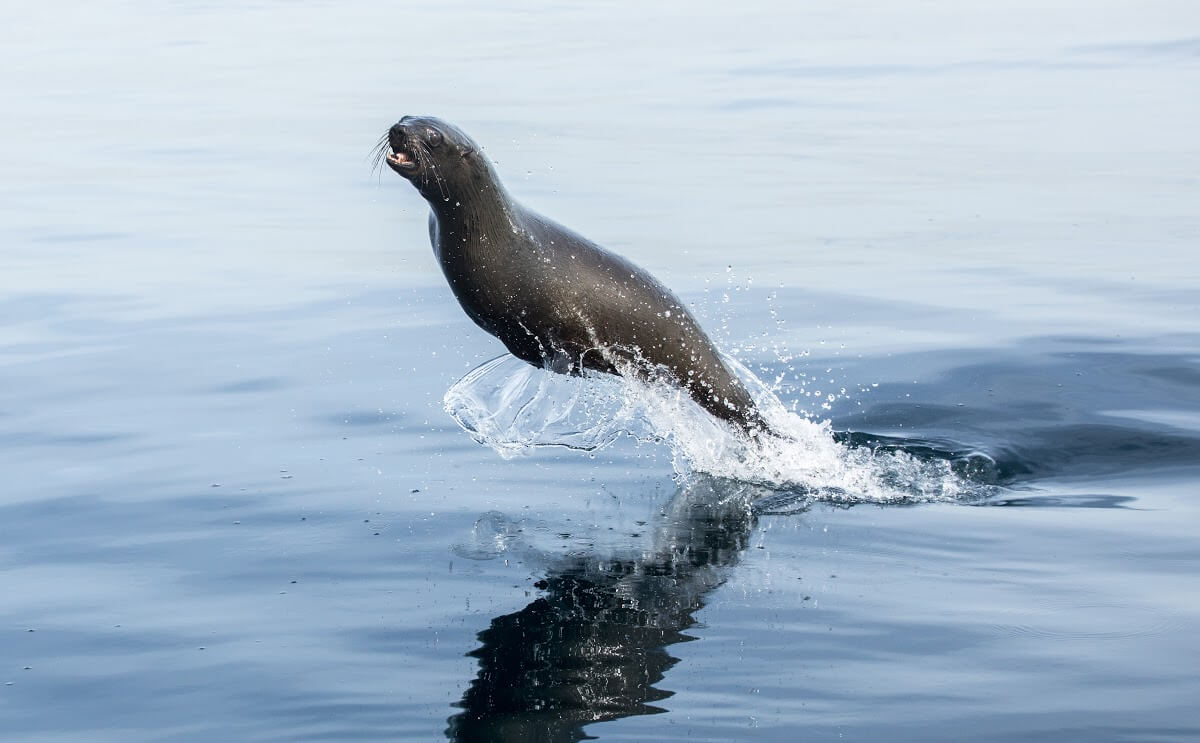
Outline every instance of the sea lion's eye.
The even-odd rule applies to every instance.
[[[443,137],[441,133],[435,129],[430,129],[427,136],[428,142],[431,146],[436,147],[440,146],[443,141]]]

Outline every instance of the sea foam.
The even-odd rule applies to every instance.
[[[683,390],[672,385],[598,373],[573,376],[551,373],[507,355],[483,363],[454,384],[445,394],[444,407],[472,437],[510,459],[547,446],[594,452],[625,436],[669,446],[675,471],[681,475],[696,472],[799,494],[822,501],[891,503],[956,500],[980,493],[979,484],[959,476],[951,459],[918,457],[901,450],[852,447],[836,441],[829,421],[812,420],[789,410],[766,384],[733,357],[723,357],[750,391],[762,416],[776,434],[750,439],[709,415]]]

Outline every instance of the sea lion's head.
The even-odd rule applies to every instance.
[[[433,117],[419,116],[405,116],[389,128],[386,137],[386,162],[391,169],[412,182],[426,199],[443,201],[477,191],[476,181],[482,177],[490,179],[490,167],[477,146],[470,137],[449,123]]]

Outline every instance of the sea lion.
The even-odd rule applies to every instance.
[[[476,324],[502,341],[513,355],[533,365],[561,373],[578,374],[585,370],[669,381],[681,387],[706,411],[751,436],[767,429],[749,393],[724,362],[691,313],[675,295],[638,266],[516,202],[505,189],[488,158],[471,138],[453,125],[432,117],[404,116],[380,140],[378,153],[393,171],[410,181],[431,207],[429,231],[434,253],[459,303]]]

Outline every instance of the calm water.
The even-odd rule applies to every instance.
[[[913,740],[1180,741],[1200,739],[1200,143],[1200,13],[1194,3],[1012,3],[990,9],[913,2],[797,9],[788,4],[542,5],[504,12],[466,2],[398,9],[363,3],[53,3],[0,10],[1,85],[10,104],[0,127],[0,598],[0,738],[16,741],[341,740]],[[443,284],[425,238],[423,202],[396,176],[372,174],[365,157],[383,128],[405,113],[433,113],[459,124],[487,148],[516,196],[647,267],[691,302],[718,342],[766,377],[785,376],[784,400],[859,436],[903,437],[911,446],[987,452],[1001,484],[987,498],[900,506],[836,505],[711,477],[676,478],[669,447],[625,439],[595,455],[551,449],[508,461],[470,439],[441,408],[446,388],[503,347],[468,322]]]

